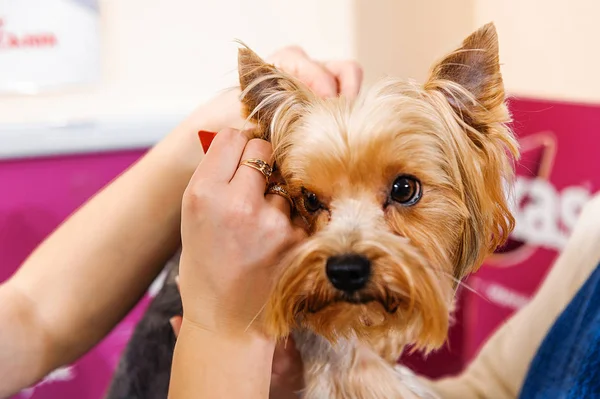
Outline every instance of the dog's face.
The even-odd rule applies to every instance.
[[[353,334],[363,338],[375,333],[399,331],[413,344],[428,349],[441,345],[446,338],[454,292],[460,279],[480,265],[484,257],[505,240],[514,225],[508,208],[505,187],[512,177],[512,165],[509,152],[517,156],[517,146],[510,131],[505,125],[509,120],[498,62],[497,38],[493,25],[488,25],[467,38],[460,49],[448,56],[434,67],[431,77],[425,85],[399,80],[384,80],[354,100],[317,98],[302,84],[264,62],[248,49],[240,50],[240,79],[248,112],[275,148],[275,160],[310,234],[282,263],[281,272],[266,310],[266,323],[273,335],[284,336],[296,325],[307,327],[332,340]]]

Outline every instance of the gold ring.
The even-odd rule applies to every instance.
[[[285,198],[289,203],[291,208],[293,209],[294,207],[294,203],[291,197],[283,185],[276,183],[271,183],[268,188],[266,192],[266,194],[271,194],[278,195]]]
[[[272,169],[270,165],[266,162],[260,159],[252,158],[253,159],[248,159],[241,162],[240,165],[248,166],[262,173],[266,179],[267,183],[272,173]]]

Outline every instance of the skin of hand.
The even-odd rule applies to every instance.
[[[198,108],[136,163],[90,199],[43,241],[21,265],[16,273],[0,285],[0,318],[7,321],[0,330],[0,397],[8,397],[40,380],[54,369],[77,360],[110,332],[135,305],[179,245],[182,196],[190,178],[204,155],[197,139],[198,130],[218,131],[228,127],[244,127],[238,89],[224,92]],[[325,95],[358,90],[362,79],[362,71],[356,62],[336,61],[322,63],[311,59],[299,47],[288,47],[277,52],[267,59],[289,73],[301,79],[314,90]]]
[[[258,159],[271,163],[271,145],[261,139],[248,139],[245,133],[232,129],[226,129],[218,133],[203,161],[196,170],[183,196],[182,217],[182,248],[179,283],[183,306],[183,320],[174,355],[169,397],[174,398],[201,397],[225,397],[267,398],[269,394],[275,342],[262,334],[259,315],[271,289],[273,272],[282,254],[306,235],[303,228],[293,225],[290,219],[290,203],[279,195],[265,194],[267,179],[261,172],[251,167],[239,164],[242,160]],[[238,381],[234,388],[230,381]]]
[[[182,219],[182,250],[179,280],[181,294],[184,305],[184,319],[209,330],[225,334],[230,331],[234,334],[246,332],[267,300],[274,266],[287,249],[303,237],[304,231],[299,227],[294,227],[290,220],[290,206],[284,197],[271,194],[265,196],[266,178],[262,173],[248,166],[240,165],[242,160],[259,159],[271,163],[271,146],[268,142],[258,139],[249,140],[244,133],[233,129],[225,129],[217,135],[203,161],[194,174],[183,196]]]

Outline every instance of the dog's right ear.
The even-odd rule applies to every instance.
[[[296,79],[263,60],[255,53],[247,47],[241,47],[238,53],[238,67],[240,86],[242,91],[241,98],[247,117],[258,125],[265,140],[273,141],[274,147],[281,134],[286,132],[291,126],[302,114],[309,102],[314,96],[306,86]]]

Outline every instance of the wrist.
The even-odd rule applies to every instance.
[[[198,131],[203,130],[216,132],[229,127],[240,129],[244,123],[242,116],[242,111],[241,104],[238,99],[240,92],[240,88],[235,88],[222,93],[208,102],[199,106],[170,133],[165,141],[170,145],[173,152],[175,152],[173,159],[183,164],[192,172],[196,169],[204,154],[198,138]]]
[[[179,398],[216,397],[267,397],[269,389],[275,343],[262,336],[250,333],[244,334],[222,334],[208,330],[184,318],[175,347],[169,392],[169,397]]]
[[[182,319],[181,334],[185,331],[192,336],[201,337],[209,341],[213,341],[217,343],[227,343],[227,345],[242,346],[259,351],[264,350],[270,352],[274,350],[276,344],[275,340],[270,338],[266,335],[255,329],[215,329],[204,325],[188,318],[184,315]]]

